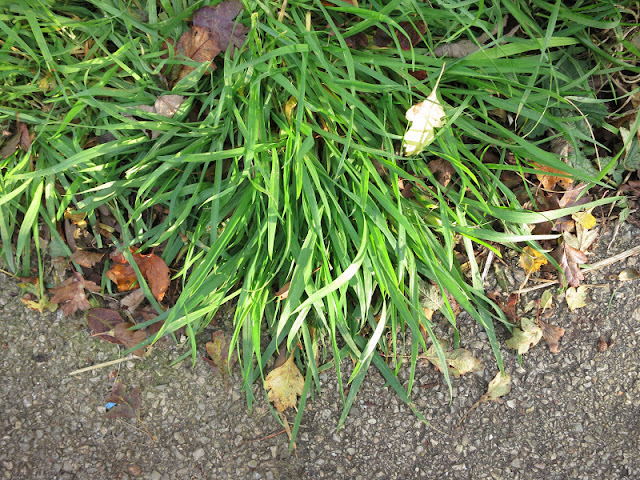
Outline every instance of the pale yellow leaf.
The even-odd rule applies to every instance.
[[[434,88],[430,95],[423,101],[411,107],[406,113],[406,118],[411,123],[404,137],[404,143],[405,155],[410,156],[419,154],[435,139],[435,129],[443,126],[445,122],[445,112],[436,95],[436,89]]]
[[[515,328],[513,332],[513,337],[507,340],[506,343],[507,347],[517,350],[519,354],[527,353],[529,349],[536,345],[542,337],[542,329],[534,322],[524,317],[521,321],[521,328]]]
[[[586,306],[587,302],[587,287],[583,286],[576,287],[578,288],[572,287],[568,288],[565,293],[567,304],[572,312],[579,308]]]
[[[511,389],[511,379],[510,375],[506,373],[498,372],[495,378],[489,383],[487,391],[481,398],[479,402],[494,401],[503,396],[509,393]]]
[[[302,394],[304,383],[304,379],[294,362],[293,353],[283,364],[270,372],[265,379],[265,386],[269,400],[273,402],[277,410],[282,412],[289,408],[295,407],[297,401],[297,397]]]

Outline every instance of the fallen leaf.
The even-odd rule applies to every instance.
[[[141,288],[137,288],[139,289],[134,290],[120,301],[120,306],[125,308],[129,310],[132,314],[139,306],[145,298],[144,293]]]
[[[46,295],[40,297],[31,293],[27,293],[19,299],[27,308],[32,310],[37,311],[41,313],[50,312],[55,312],[58,308],[58,304],[51,302]]]
[[[119,340],[112,335],[114,328],[119,324],[124,323],[124,321],[120,314],[114,310],[105,308],[95,308],[87,311],[86,322],[93,331],[95,336],[97,336],[101,339],[110,343],[120,344]]]
[[[566,176],[565,172],[549,166],[536,163],[532,164],[540,170],[548,173],[541,174],[536,172],[536,176],[542,186],[546,190],[554,190],[557,183],[564,189],[569,188],[573,183],[573,179]]]
[[[418,294],[420,305],[424,308],[436,311],[444,306],[445,301],[439,287],[424,280],[420,279],[418,283]]]
[[[51,298],[51,302],[61,304],[61,310],[63,314],[67,316],[72,314],[79,310],[86,310],[90,308],[89,302],[85,294],[85,289],[95,292],[100,291],[100,287],[94,282],[85,280],[80,273],[75,272],[73,276],[57,286],[49,289],[55,295]]]
[[[549,348],[550,352],[556,354],[559,350],[559,342],[561,337],[565,335],[565,330],[561,328],[554,325],[549,324],[539,319],[538,318],[538,323],[542,330],[542,336],[546,343]]]
[[[450,44],[440,45],[433,50],[433,57],[439,57],[462,58],[475,52],[481,48],[477,43],[466,39]]]
[[[570,287],[566,290],[565,295],[566,300],[569,308],[572,312],[579,308],[586,306],[587,302],[587,287],[583,286],[576,287]]]
[[[436,95],[437,85],[427,98],[423,101],[411,107],[406,113],[406,119],[411,123],[407,131],[404,136],[403,144],[405,151],[405,155],[410,156],[416,155],[422,152],[435,138],[435,129],[443,126],[445,122],[445,112]]]
[[[85,250],[77,249],[71,256],[71,260],[76,263],[83,267],[90,268],[101,261],[104,255],[104,253],[93,252]]]
[[[475,402],[463,416],[459,422],[458,426],[462,423],[471,412],[482,403],[485,403],[491,401],[499,401],[499,398],[507,394],[511,391],[511,379],[510,374],[499,372],[488,385],[487,392],[481,396],[479,400]]]
[[[524,247],[523,252],[520,257],[520,265],[524,270],[527,275],[536,272],[544,265],[548,263],[548,262],[543,253],[535,250],[529,246]]]
[[[630,267],[623,269],[617,276],[617,278],[621,281],[625,281],[632,280],[640,278],[640,273],[637,269]]]
[[[540,307],[544,313],[547,308],[551,308],[553,305],[553,296],[550,290],[545,290],[542,295],[540,299]]]
[[[517,350],[518,354],[525,354],[534,346],[539,342],[542,337],[542,329],[532,321],[526,318],[522,318],[520,328],[515,328],[513,332],[513,337],[507,340],[506,343],[507,347]]]
[[[146,333],[143,329],[132,330],[135,324],[127,322],[123,322],[117,324],[113,330],[113,336],[118,342],[118,343],[123,345],[128,349],[132,348],[138,345],[146,339]],[[130,352],[139,357],[143,357],[145,351],[143,347]]]
[[[396,29],[395,32],[401,49],[406,51],[411,49],[411,47],[417,45],[423,38],[423,36],[426,31],[426,25],[424,21],[412,22],[405,21],[398,24],[401,29]],[[378,47],[384,48],[394,44],[393,39],[384,29],[378,29],[373,36],[373,43]]]
[[[125,390],[121,382],[118,381],[113,385],[111,393],[106,397],[105,402],[114,404],[105,414],[105,418],[135,418],[139,419],[139,412],[141,405],[140,388],[134,388],[128,394]]]
[[[483,402],[494,401],[503,396],[511,392],[511,379],[510,375],[506,373],[498,372],[497,376],[488,384],[487,392],[480,398],[479,402],[482,403]]]
[[[204,356],[202,357],[211,367],[215,374],[225,377],[228,367],[234,364],[237,358],[237,357],[233,351],[230,357],[229,349],[230,343],[222,331],[215,331],[213,335],[212,341],[205,344],[205,347],[209,357]]]
[[[304,380],[302,375],[294,362],[294,356],[292,353],[289,358],[280,366],[271,371],[265,379],[265,386],[269,400],[273,402],[277,410],[282,412],[289,408],[295,407],[297,399],[302,393],[304,385]]]
[[[0,148],[0,159],[4,159],[13,154],[19,147],[25,151],[27,151],[31,146],[31,141],[28,129],[28,127],[17,118],[16,129],[16,133],[8,139],[2,144],[2,148]]]
[[[596,226],[597,222],[595,218],[591,212],[594,208],[590,208],[590,209],[572,214],[572,217],[576,222],[579,225],[584,229],[587,230],[591,229]]]
[[[452,176],[456,171],[450,162],[441,158],[439,158],[428,162],[427,167],[434,175],[439,182],[443,187],[447,187],[451,180]]]
[[[473,356],[470,351],[463,348],[452,349],[447,341],[441,340],[439,342],[443,350],[444,355],[447,362],[449,373],[457,378],[465,374],[483,370],[484,366],[481,361]],[[433,345],[427,350],[425,358],[439,370],[442,371],[440,361],[436,353],[435,346]]]
[[[170,274],[169,269],[164,261],[158,256],[153,253],[143,255],[137,252],[132,254],[133,258],[137,265],[142,275],[146,280],[153,295],[158,301],[162,300],[167,290],[170,283]],[[106,273],[107,277],[117,285],[119,291],[127,291],[133,289],[137,284],[137,277],[132,266],[127,263],[123,255],[119,252],[110,256],[114,263]]]
[[[219,48],[224,52],[231,44],[231,54],[233,54],[234,47],[238,48],[242,46],[245,42],[248,29],[241,24],[233,21],[243,9],[242,3],[238,1],[226,1],[213,6],[202,7],[195,12],[193,18],[193,25],[197,27],[202,27],[208,29],[216,35]]]
[[[571,235],[564,232],[563,237],[564,240],[560,246],[558,251],[560,256],[559,261],[560,266],[570,286],[575,287],[579,286],[584,277],[579,265],[586,263],[587,257],[585,253],[571,246]]]
[[[213,63],[213,59],[222,51],[218,43],[219,37],[206,28],[198,27],[194,26],[180,37],[177,47],[177,54],[182,55],[200,63],[209,63],[212,72],[216,69],[216,65]],[[176,81],[179,81],[195,70],[194,66],[184,64],[181,68],[178,73]]]

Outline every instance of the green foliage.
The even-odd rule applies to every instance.
[[[334,7],[315,1],[289,0],[282,22],[277,19],[283,2],[246,0],[241,20],[249,29],[246,45],[232,57],[228,52],[211,76],[203,65],[169,90],[164,75],[180,61],[166,51],[165,38],[177,41],[200,2],[138,1],[50,2],[48,9],[33,0],[11,3],[0,11],[0,89],[0,122],[5,127],[19,117],[36,137],[29,152],[18,151],[0,162],[0,218],[3,258],[14,272],[28,272],[32,266],[30,247],[45,226],[58,253],[65,248],[57,229],[68,206],[86,214],[100,248],[106,242],[97,231],[98,209],[107,207],[122,225],[121,244],[148,247],[164,244],[163,260],[178,265],[182,292],[175,306],[158,317],[165,322],[159,337],[187,325],[192,333],[201,331],[225,302],[236,302],[232,348],[238,349],[249,406],[253,400],[251,385],[262,376],[266,362],[278,348],[300,348],[299,359],[307,371],[301,406],[314,385],[319,389],[318,363],[330,350],[340,380],[340,362],[348,354],[357,360],[348,396],[344,396],[344,419],[371,362],[408,403],[420,349],[428,349],[419,327],[424,325],[443,364],[444,354],[420,305],[420,281],[428,280],[447,292],[486,330],[499,367],[503,366],[493,324],[504,316],[483,293],[473,245],[533,240],[524,224],[532,219],[500,179],[504,170],[529,171],[534,162],[567,171],[567,165],[546,148],[546,130],[578,147],[593,145],[593,138],[580,126],[587,120],[601,125],[604,114],[588,83],[599,62],[614,61],[607,71],[638,68],[591,41],[591,30],[620,28],[620,9],[609,2],[576,2],[574,7],[540,1],[434,3],[360,0],[358,8],[339,0]],[[421,156],[402,157],[400,143],[406,128],[405,111],[428,95],[444,65],[438,92],[445,104],[447,122]],[[471,31],[487,34],[487,42],[463,58],[435,58],[432,49],[463,39],[478,43]],[[172,119],[137,109],[170,92],[188,98]],[[423,43],[409,50],[400,49],[399,21],[427,22]],[[345,39],[362,31],[370,37],[379,27],[393,38],[390,47],[347,48]],[[414,341],[409,352],[410,382],[402,386],[395,375],[399,366],[396,338],[410,334]],[[429,159],[446,159],[456,173],[448,186],[439,183],[427,166]],[[575,161],[568,170],[576,179],[592,181],[601,167]],[[458,244],[472,266],[470,279],[463,271],[453,250]],[[405,198],[397,185],[400,180],[413,183],[415,198]],[[506,16],[521,27],[516,36],[507,36],[503,21]],[[514,129],[491,115],[498,109],[517,121]],[[273,294],[289,280],[291,286],[285,301]],[[441,311],[452,325],[457,324],[448,301]],[[489,147],[498,153],[497,160],[482,161]],[[163,222],[157,224],[156,207],[169,211]],[[423,70],[428,76],[422,81],[411,75]],[[153,140],[145,132],[159,132]]]

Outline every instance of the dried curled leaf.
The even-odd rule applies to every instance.
[[[49,289],[54,295],[51,299],[52,303],[62,304],[61,310],[64,315],[70,315],[74,313],[78,310],[86,310],[90,308],[89,302],[85,294],[85,289],[95,292],[100,291],[100,287],[95,282],[86,280],[83,277],[80,273],[75,272],[73,276],[57,286]]]
[[[406,113],[406,118],[411,123],[408,130],[405,134],[403,143],[405,151],[405,155],[410,156],[419,154],[435,139],[435,129],[443,126],[445,122],[445,112],[438,99],[436,93],[437,88],[434,88],[430,95],[423,101],[411,107]]]
[[[304,380],[299,370],[294,362],[293,353],[283,364],[270,372],[265,379],[265,386],[269,400],[273,402],[277,410],[282,412],[289,408],[295,407],[297,399],[302,393],[304,385]]]
[[[140,388],[134,388],[128,394],[125,390],[121,382],[116,382],[112,388],[112,392],[106,397],[105,402],[116,404],[111,408],[109,409],[105,415],[106,418],[139,418],[139,412],[141,405]]]
[[[136,252],[132,255],[142,275],[146,279],[153,295],[158,301],[162,300],[167,290],[170,283],[170,274],[169,269],[163,259],[153,253],[147,254],[141,254]],[[111,258],[114,263],[105,275],[116,284],[119,291],[128,291],[137,286],[137,278],[135,271],[131,265],[127,263],[124,257],[121,253],[117,252],[111,255]]]
[[[547,344],[551,353],[558,353],[559,349],[559,342],[561,337],[565,335],[565,330],[557,326],[546,323],[538,318],[538,322],[542,329],[542,334],[543,338]]]
[[[494,401],[503,396],[507,394],[511,391],[511,379],[510,375],[506,373],[499,372],[496,376],[489,384],[486,393],[480,398],[479,402],[482,403],[483,402]]]
[[[534,322],[526,318],[522,318],[520,328],[515,328],[513,332],[513,337],[507,340],[506,343],[507,347],[517,350],[519,354],[527,353],[530,349],[538,343],[542,337],[542,329]]]

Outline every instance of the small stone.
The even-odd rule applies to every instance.
[[[199,461],[200,460],[204,457],[205,453],[204,449],[202,448],[198,448],[200,449],[195,450],[193,454],[193,458],[195,461]]]

